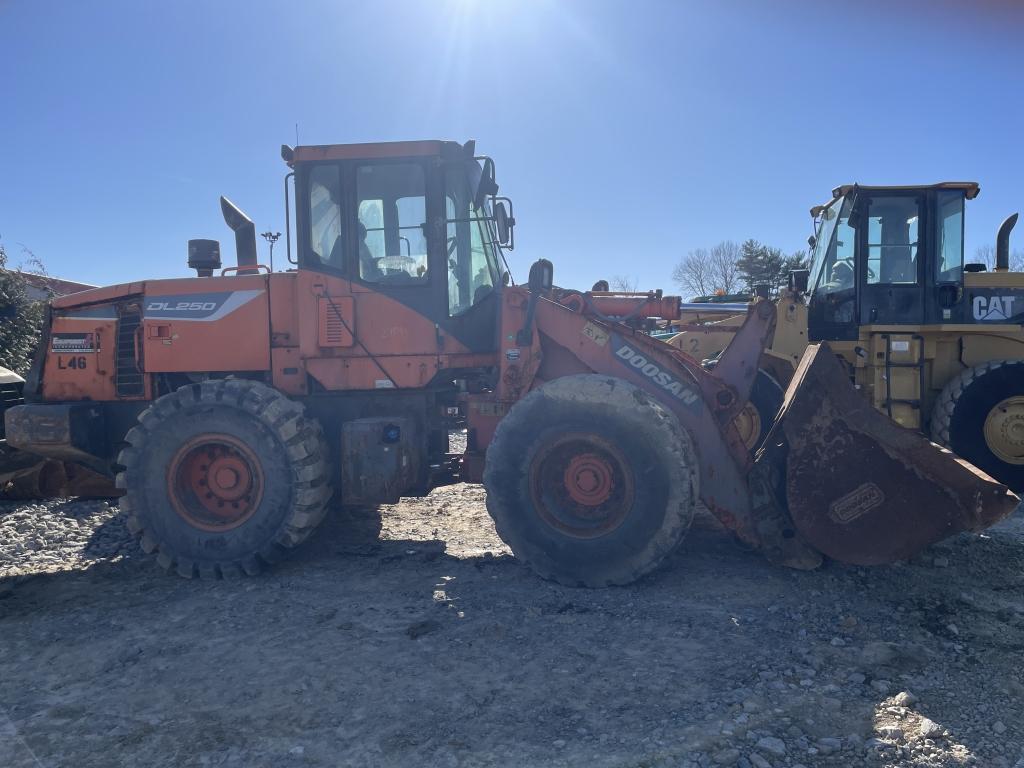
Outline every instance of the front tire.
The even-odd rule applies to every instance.
[[[947,384],[936,403],[931,420],[931,438],[972,463],[1015,492],[1024,491],[1024,361],[992,361],[966,370]]]
[[[539,575],[566,585],[594,587],[627,584],[654,570],[682,539],[692,520],[697,493],[697,462],[690,438],[672,413],[631,383],[601,375],[575,375],[557,379],[534,391],[515,404],[499,424],[488,450],[484,476],[488,510],[503,541]]]
[[[741,413],[734,419],[734,423],[745,445],[752,455],[762,446],[784,401],[784,391],[778,381],[763,369],[759,369],[747,403]]]
[[[319,423],[305,415],[303,407],[263,383],[241,380],[221,380],[185,386],[154,401],[139,417],[139,424],[129,431],[117,462],[125,468],[117,476],[118,486],[126,491],[120,506],[127,511],[129,530],[139,535],[144,551],[157,554],[158,564],[185,577],[200,576],[214,578],[257,573],[263,565],[278,561],[285,552],[303,541],[323,517],[331,494],[326,446]]]

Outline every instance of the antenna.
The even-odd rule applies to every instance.
[[[298,123],[297,121],[295,124],[295,141],[297,147],[299,143],[299,138]]]

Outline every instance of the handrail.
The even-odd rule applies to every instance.
[[[257,270],[262,269],[266,270],[267,274],[271,274],[271,270],[267,265],[261,264],[253,264],[251,265],[239,265],[226,267],[221,270],[221,276],[225,276],[229,272],[238,272],[242,270]]]

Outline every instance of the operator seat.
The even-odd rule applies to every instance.
[[[321,258],[321,263],[325,263],[334,268],[341,270],[344,266],[344,245],[342,236],[339,235],[336,239],[329,255],[326,261]]]
[[[907,225],[901,221],[883,221],[883,231],[881,260],[879,280],[883,283],[916,283],[916,266],[912,258],[911,247],[908,240],[909,234],[906,229]]]

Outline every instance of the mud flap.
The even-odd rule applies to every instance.
[[[959,532],[982,530],[1009,515],[1020,501],[1004,486],[915,431],[902,428],[878,411],[852,386],[844,365],[824,342],[807,349],[790,384],[779,416],[756,462],[751,484],[773,489],[774,505],[763,500],[758,506],[768,528],[765,549],[771,558],[772,542],[786,541],[789,552],[801,550],[801,541],[835,560],[862,565],[885,563],[908,558],[933,543]],[[795,559],[782,551],[773,559],[802,568],[811,564],[805,554]],[[789,514],[778,514],[784,505]],[[786,530],[787,520],[795,530]]]

